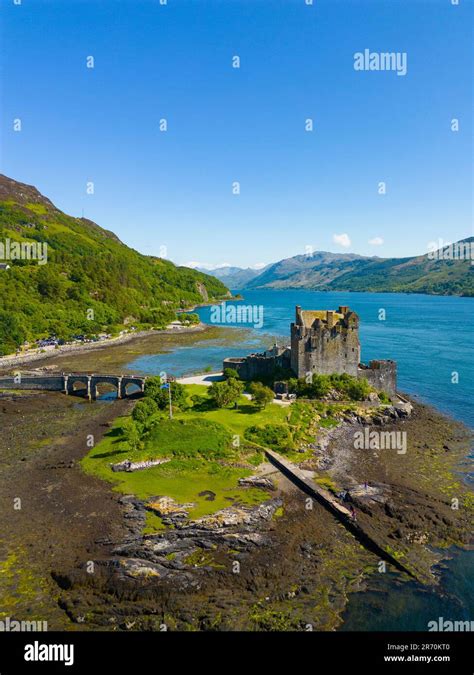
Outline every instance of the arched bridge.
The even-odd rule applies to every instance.
[[[117,390],[117,398],[121,399],[136,394],[144,391],[146,377],[124,375],[71,373],[47,373],[35,375],[25,375],[18,373],[12,376],[0,376],[0,389],[35,390],[60,391],[66,394],[85,394],[89,400],[97,398],[99,385],[104,384],[112,385]],[[133,386],[133,391],[128,390]]]

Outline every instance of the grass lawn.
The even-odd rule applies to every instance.
[[[80,464],[85,471],[113,484],[113,489],[124,494],[133,494],[144,500],[156,496],[169,496],[181,503],[195,503],[196,507],[191,510],[189,514],[194,518],[213,513],[235,503],[250,505],[258,504],[268,498],[268,493],[263,490],[238,486],[238,479],[250,475],[252,470],[223,466],[198,454],[194,457],[174,457],[171,461],[163,465],[135,472],[113,472],[109,464],[120,462],[127,457],[136,460],[160,455],[165,456],[170,450],[169,456],[179,444],[176,439],[182,430],[179,419],[174,424],[175,437],[169,432],[170,442],[168,448],[165,443],[166,439],[163,434],[159,435],[160,446],[155,453],[151,442],[146,444],[145,448],[132,455],[123,446],[121,428],[127,418],[116,418],[112,428],[99,444],[85,456]],[[147,531],[154,531],[160,528],[160,521],[150,515],[147,519]],[[183,449],[193,450],[189,439],[183,433]],[[219,439],[210,439],[210,447],[218,444]],[[195,445],[200,446],[199,434],[196,434],[199,442]]]
[[[249,426],[259,425],[285,423],[289,414],[289,408],[287,407],[275,404],[269,404],[265,409],[259,410],[246,396],[241,396],[239,402],[239,407],[236,409],[227,408],[204,411],[200,411],[199,415],[206,419],[221,423],[225,427],[234,434],[238,434],[243,437],[244,432]],[[185,385],[189,393],[188,398],[196,394],[207,398],[207,393],[208,387],[205,385]],[[188,415],[190,413],[180,413],[178,416]]]
[[[232,466],[233,463],[258,463],[260,459],[258,450],[244,439],[244,433],[250,426],[287,425],[289,417],[293,432],[300,437],[306,434],[315,412],[304,405],[293,404],[291,408],[270,403],[265,409],[258,409],[247,397],[241,396],[238,408],[208,409],[201,402],[185,411],[176,412],[172,421],[160,414],[155,415],[155,424],[144,438],[143,448],[132,452],[125,443],[122,428],[129,418],[117,418],[104,439],[83,458],[82,465],[84,470],[113,484],[113,489],[124,494],[133,494],[144,500],[157,496],[170,496],[180,503],[193,503],[197,505],[189,511],[192,518],[210,514],[233,504],[255,505],[268,498],[268,492],[254,488],[243,488],[238,485],[238,479],[250,475],[253,470]],[[110,465],[128,459],[135,461],[165,456],[172,460],[165,464],[134,472],[113,472]],[[191,396],[198,395],[205,401],[209,388],[203,385],[187,385],[188,401],[191,405]],[[151,532],[163,528],[160,519],[148,513],[146,531]],[[241,443],[236,447],[233,441],[237,434]]]

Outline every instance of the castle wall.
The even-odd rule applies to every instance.
[[[397,383],[397,362],[390,360],[371,360],[368,366],[363,366],[358,370],[357,377],[366,379],[369,383],[372,386],[379,391],[384,391],[392,396],[396,393]]]
[[[260,377],[270,377],[274,375],[276,368],[290,369],[290,360],[288,350],[276,356],[266,356],[262,354],[252,354],[246,357],[240,358],[228,358],[223,361],[223,371],[227,368],[231,368],[236,370],[242,380],[250,380]]]

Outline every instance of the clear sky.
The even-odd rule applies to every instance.
[[[118,234],[124,242],[147,254],[165,254],[174,261],[246,266],[274,261],[314,249],[400,257],[426,252],[428,241],[453,241],[472,234],[472,0],[379,0],[282,0],[168,0],[165,6],[158,0],[20,0],[1,1],[2,71],[1,172],[35,186],[69,215],[84,215]],[[407,72],[354,70],[354,53],[363,51],[407,53]],[[313,132],[305,131],[305,119],[314,119]],[[451,119],[459,118],[459,132],[451,131]],[[240,195],[233,194],[232,182],[240,182]],[[232,68],[232,57],[240,56],[240,68]],[[94,68],[86,68],[87,56],[94,56]],[[94,182],[94,194],[86,194],[87,182]],[[168,131],[159,131],[162,118],[167,119]],[[21,131],[14,131],[14,119],[21,119]],[[379,182],[386,182],[386,194],[379,194]]]

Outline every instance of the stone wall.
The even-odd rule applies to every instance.
[[[390,360],[371,360],[368,366],[361,364],[358,370],[357,376],[368,380],[369,384],[379,391],[384,391],[391,395],[396,394],[397,384],[397,362]]]
[[[27,377],[16,378],[8,376],[10,377],[0,377],[0,389],[31,390],[39,390],[60,391],[64,391],[64,380],[62,376],[49,376]]]
[[[252,354],[246,357],[238,358],[228,358],[223,361],[223,371],[227,368],[231,368],[236,370],[242,380],[250,380],[260,377],[271,377],[275,374],[276,368],[280,369],[290,370],[290,351],[287,349],[275,356],[268,356],[264,354]]]

